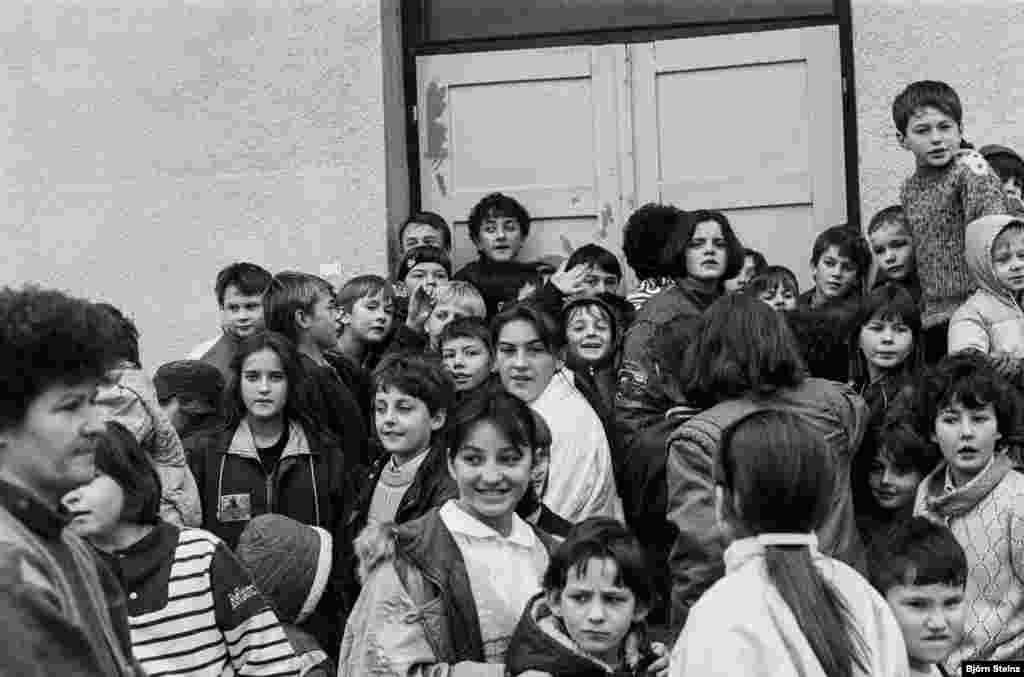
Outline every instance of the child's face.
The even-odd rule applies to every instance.
[[[996,277],[1005,288],[1016,295],[1024,291],[1024,227],[1012,226],[1004,229],[996,238],[991,251],[993,270]]]
[[[532,323],[524,320],[514,320],[504,325],[500,330],[497,342],[495,366],[506,391],[528,403],[533,402],[542,394],[559,368],[558,361],[545,344]]]
[[[445,412],[440,411],[432,415],[424,401],[392,387],[377,390],[374,400],[374,416],[376,429],[382,445],[387,452],[399,458],[408,458],[428,448],[433,432],[440,429],[445,421]]]
[[[64,496],[62,502],[72,520],[68,526],[79,536],[93,540],[102,542],[112,534],[121,521],[121,514],[124,508],[125,496],[122,487],[110,476],[97,472],[96,476],[88,483],[75,489]]]
[[[282,416],[288,397],[288,381],[280,358],[276,352],[265,348],[246,357],[240,368],[240,391],[242,400],[249,416],[259,420],[270,420]]]
[[[745,256],[743,266],[737,276],[726,280],[724,284],[726,291],[731,293],[743,290],[755,274],[756,260],[750,256]]]
[[[494,261],[510,261],[515,259],[522,247],[524,239],[521,224],[515,219],[503,216],[489,216],[483,220],[475,243],[482,256]]]
[[[394,306],[392,298],[386,298],[383,291],[375,295],[361,297],[354,302],[350,313],[342,312],[341,321],[345,329],[351,332],[356,339],[364,343],[373,344],[378,344],[384,341],[390,332],[394,315]]]
[[[878,269],[884,273],[889,280],[903,281],[913,270],[914,265],[913,248],[913,240],[902,223],[886,223],[875,230],[869,237],[870,244]]]
[[[983,470],[995,453],[996,445],[1001,436],[994,406],[990,404],[980,408],[972,409],[966,408],[957,400],[939,409],[935,420],[932,441],[936,443],[949,466],[950,473],[955,484],[959,486],[971,480]]]
[[[1008,197],[1018,200],[1022,200],[1022,189],[1024,189],[1024,185],[1019,177],[1015,176],[1008,176],[1003,183],[1003,188],[1004,194]]]
[[[408,251],[414,247],[427,245],[437,247],[443,249],[443,237],[440,230],[428,224],[414,222],[407,225],[403,231],[401,244],[403,253]]]
[[[591,266],[585,275],[582,282],[584,289],[579,296],[592,297],[604,293],[617,294],[619,289],[620,281],[618,276],[603,269],[595,266]]]
[[[604,360],[612,350],[612,334],[611,323],[607,315],[602,308],[592,305],[586,305],[575,309],[571,314],[566,324],[567,348],[570,354],[577,358],[582,362],[592,364]]]
[[[480,386],[488,379],[492,364],[492,357],[486,345],[481,339],[472,337],[457,337],[444,342],[441,348],[442,361],[447,372],[451,375],[458,393],[472,390]]]
[[[900,468],[894,465],[889,455],[883,451],[875,456],[870,468],[868,477],[869,487],[876,503],[882,508],[889,511],[896,511],[913,503],[918,486],[923,478],[921,472],[914,468]]]
[[[436,347],[438,339],[442,330],[455,319],[473,316],[473,312],[462,304],[454,301],[435,304],[423,326],[432,346]]]
[[[886,592],[885,597],[900,627],[906,646],[911,667],[923,672],[931,666],[944,660],[959,644],[962,638],[965,614],[964,587],[947,584],[930,584],[926,585],[895,585]]]
[[[248,295],[242,294],[236,285],[228,285],[225,289],[221,311],[221,321],[223,330],[237,338],[241,339],[251,335],[262,328],[264,319],[263,294]]]
[[[310,312],[301,312],[304,330],[315,344],[324,351],[336,345],[339,332],[341,328],[339,307],[333,295],[320,294]]]
[[[422,287],[429,297],[433,298],[439,284],[449,281],[449,276],[444,266],[438,263],[430,262],[424,262],[413,266],[408,272],[403,280],[410,298],[414,296],[417,289]]]
[[[946,166],[960,149],[962,137],[960,126],[953,118],[934,107],[924,106],[916,111],[910,116],[905,133],[898,133],[900,145],[914,154],[918,166],[939,168]]]
[[[797,305],[797,294],[785,284],[778,284],[773,291],[766,290],[759,293],[758,298],[777,311],[783,311],[794,310]]]
[[[825,301],[843,298],[850,292],[858,278],[858,271],[852,260],[848,257],[840,254],[837,246],[831,245],[820,256],[813,269],[813,278],[819,296]]]
[[[505,536],[511,532],[516,507],[529,486],[532,461],[532,453],[529,447],[515,446],[492,421],[482,420],[472,428],[455,451],[448,464],[449,470],[459,489],[459,505],[468,513]]]
[[[551,611],[562,620],[570,636],[585,653],[614,667],[618,665],[622,645],[633,623],[638,622],[646,616],[646,610],[639,606],[633,592],[616,581],[618,577],[618,565],[612,558],[595,558],[588,560],[582,568],[570,566],[567,573],[565,588],[548,594]]]
[[[726,242],[719,222],[709,220],[698,223],[686,249],[686,275],[696,280],[708,282],[720,280],[724,274],[727,262]]]
[[[900,367],[910,354],[914,343],[913,331],[899,318],[882,318],[874,316],[860,328],[859,346],[871,372],[875,376]]]

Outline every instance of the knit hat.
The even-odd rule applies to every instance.
[[[224,377],[218,369],[209,363],[196,360],[178,360],[161,365],[155,373],[153,380],[158,399],[163,402],[174,397],[191,402],[190,410],[194,413],[212,413],[218,411],[218,404],[225,386]]]
[[[450,276],[452,272],[452,266],[450,258],[444,250],[438,247],[427,245],[422,245],[410,249],[404,254],[399,263],[396,274],[396,281],[403,281],[411,269],[422,263],[436,263],[441,265]]]
[[[332,566],[332,536],[323,529],[305,524],[280,514],[264,514],[254,518],[247,524],[240,537],[236,554],[252,575],[256,585],[272,602],[282,622],[300,624],[313,612],[324,593]]]
[[[1019,154],[1010,148],[1002,145],[991,144],[982,147],[979,151],[990,164],[1000,177],[1006,178],[1005,174],[1015,175],[1024,179],[1024,161]]]

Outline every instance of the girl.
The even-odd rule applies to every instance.
[[[131,433],[117,422],[109,422],[95,441],[96,478],[64,496],[63,503],[71,518],[70,528],[91,542],[119,577],[128,595],[127,609],[133,653],[147,674],[236,675],[298,674],[299,664],[270,604],[254,586],[251,576],[223,541],[200,529],[182,529],[159,518],[160,482],[157,473]]]
[[[554,512],[570,522],[577,522],[596,514],[622,519],[622,508],[615,484],[609,443],[601,420],[574,384],[572,374],[564,365],[565,336],[554,319],[526,302],[500,312],[491,323],[496,351],[495,367],[505,390],[525,402],[544,417],[551,429],[552,441],[548,484],[541,500]]]
[[[204,528],[226,541],[233,549],[250,519],[263,513],[278,513],[336,535],[346,522],[345,475],[341,448],[332,436],[322,431],[309,416],[310,407],[300,383],[304,376],[296,349],[284,336],[265,330],[243,340],[232,363],[230,382],[225,395],[226,423],[220,430],[194,438],[189,461],[199,486],[204,516]],[[345,608],[340,593],[351,585],[344,567],[333,567],[331,585],[310,622],[310,630],[324,647],[337,646],[336,615]],[[335,539],[335,561],[346,561],[345,539]]]
[[[530,526],[516,514],[516,507],[529,488],[537,441],[533,416],[525,404],[504,393],[477,399],[459,409],[453,424],[447,466],[459,489],[459,497],[415,520],[399,525],[371,525],[355,541],[363,587],[345,628],[339,660],[339,677],[371,674],[404,677],[416,668],[420,674],[464,674],[504,676],[507,645],[528,600],[540,590],[540,580],[548,563],[551,538]]]
[[[845,564],[818,552],[815,530],[821,528],[829,511],[837,476],[831,451],[822,433],[796,414],[762,409],[738,420],[723,434],[721,452],[714,462],[715,510],[721,529],[736,539],[725,551],[725,575],[698,600],[674,649],[671,664],[672,675],[734,674],[757,675],[795,674],[836,677],[906,675],[909,669],[902,634],[886,602],[859,574]]]
[[[799,285],[795,274],[785,266],[765,266],[761,271],[752,278],[745,290],[749,294],[763,301],[777,311],[793,311],[797,306],[797,299],[799,295]]]
[[[565,306],[562,315],[566,335],[567,355],[567,365],[573,372],[576,385],[586,396],[603,420],[609,420],[613,411],[619,353],[624,323],[621,314],[614,309],[609,300],[610,295],[604,293],[597,296],[578,299]]]
[[[850,340],[851,367],[851,386],[864,398],[869,410],[869,422],[878,423],[900,393],[909,387],[916,371],[921,325],[918,305],[902,285],[886,284],[871,291],[863,300],[854,320],[855,331]]]

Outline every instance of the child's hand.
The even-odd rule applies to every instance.
[[[556,271],[550,276],[549,281],[554,286],[566,297],[573,296],[580,293],[585,290],[584,280],[588,272],[590,272],[590,265],[586,264],[579,264],[566,271],[567,261],[562,263]]]
[[[423,287],[418,287],[416,291],[410,298],[406,323],[409,328],[418,331],[422,330],[433,309],[434,303],[434,299],[430,293]]]
[[[526,282],[520,289],[517,295],[517,300],[521,301],[526,299],[532,296],[537,290],[537,286],[530,282]]]
[[[659,657],[648,667],[647,672],[650,674],[654,674],[658,677],[668,677],[670,661],[670,653],[665,644],[658,642],[652,642],[650,646],[650,651]]]

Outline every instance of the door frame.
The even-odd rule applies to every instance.
[[[406,150],[405,183],[408,187],[408,213],[420,211],[422,203],[420,176],[420,153],[416,103],[418,99],[416,56],[450,54],[577,45],[623,44],[671,39],[835,25],[839,27],[839,39],[843,118],[847,223],[861,227],[858,141],[851,0],[834,0],[835,14],[831,17],[794,18],[605,31],[592,31],[555,35],[529,36],[434,43],[420,43],[423,3],[413,0],[399,1],[401,8],[402,70],[405,119],[404,135]],[[395,253],[396,233],[389,232],[389,252]]]

